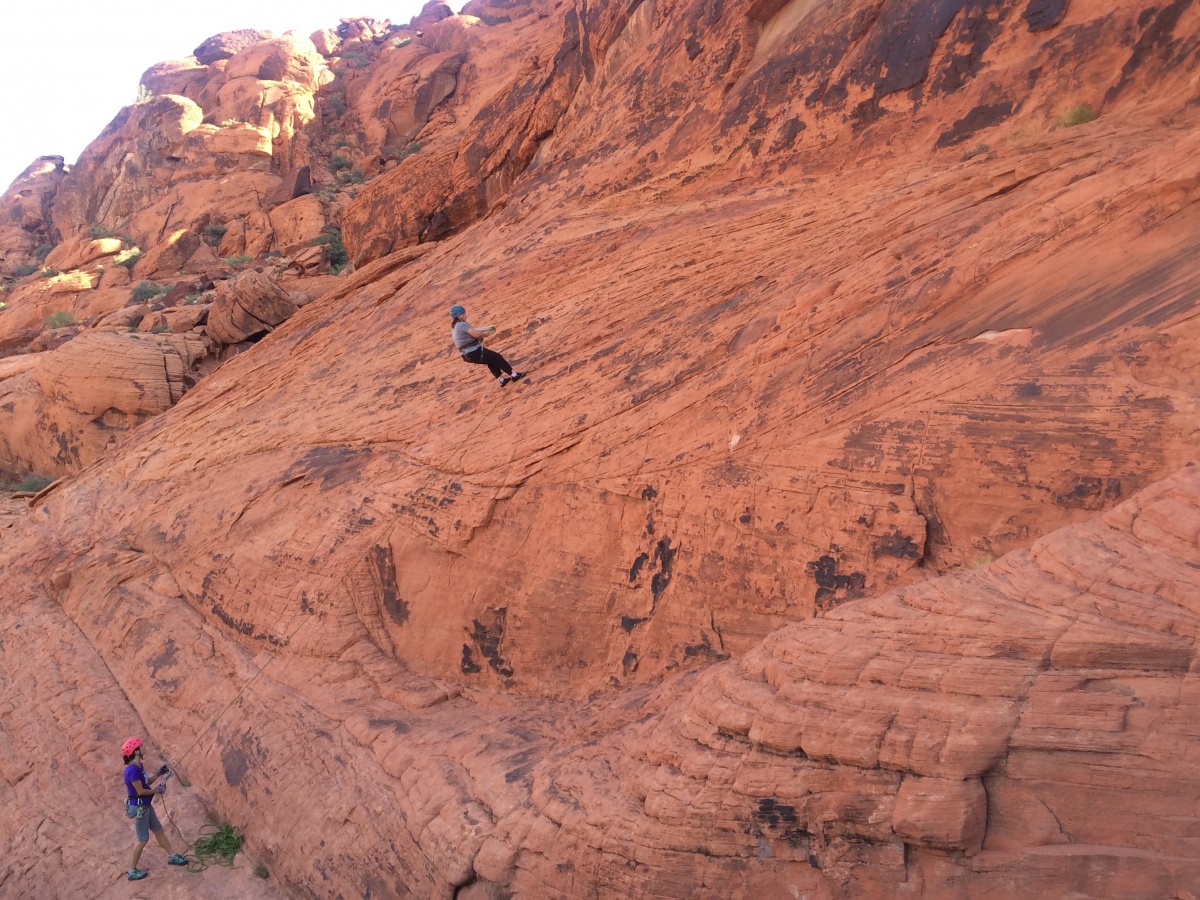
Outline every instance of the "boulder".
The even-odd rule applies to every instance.
[[[211,369],[209,346],[200,335],[146,334],[88,330],[77,333],[71,340],[37,355],[36,364],[12,378],[0,379],[0,471],[27,471],[57,475],[75,472],[121,440],[132,428],[171,407],[197,379]]]
[[[212,301],[205,332],[221,344],[235,344],[268,333],[296,312],[297,307],[277,281],[265,273],[251,270],[216,285],[212,293]]]
[[[280,184],[266,199],[266,205],[270,208],[312,193],[311,171],[309,166],[301,166],[289,171],[284,177]]]
[[[164,280],[180,274],[202,245],[200,235],[189,229],[178,229],[153,245],[139,257],[136,266],[136,272],[139,279]]]
[[[229,58],[224,74],[229,81],[247,77],[262,82],[289,82],[311,93],[331,80],[324,58],[318,53],[311,40],[292,33],[280,37],[257,41],[234,54]]]
[[[294,244],[308,241],[320,235],[327,224],[323,205],[318,197],[308,194],[274,207],[269,214],[275,245],[282,249]]]
[[[322,29],[310,35],[310,39],[313,43],[316,50],[327,59],[334,56],[342,40],[335,29]]]
[[[45,156],[37,159],[16,178],[0,198],[0,275],[12,277],[18,267],[38,263],[35,252],[38,248],[55,243],[57,235],[51,218],[51,204],[66,173],[63,157]]]
[[[427,28],[443,20],[454,16],[454,12],[450,5],[440,0],[429,0],[424,5],[418,15],[411,20],[410,26],[416,29],[422,29]]]
[[[162,311],[163,321],[172,333],[179,334],[192,331],[207,322],[208,313],[210,304],[202,304],[186,305]]]
[[[113,237],[94,238],[86,232],[59,243],[45,258],[45,266],[61,270],[80,269],[100,259],[117,254],[124,247],[121,239]]]
[[[269,31],[260,31],[249,29],[241,29],[221,33],[208,38],[193,50],[193,55],[200,65],[209,65],[220,60],[228,60],[237,54],[265,41],[274,39],[274,34]]]
[[[192,57],[187,59],[157,63],[144,71],[138,83],[154,96],[168,94],[184,96],[200,104],[203,90],[212,74],[206,65]]]

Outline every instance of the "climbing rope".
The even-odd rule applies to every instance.
[[[232,867],[237,853],[241,850],[244,840],[243,836],[234,829],[232,825],[227,823],[216,826],[208,825],[203,827],[200,834],[183,855],[190,856],[187,868],[189,872],[199,873],[211,865]]]

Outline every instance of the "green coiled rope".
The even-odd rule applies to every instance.
[[[235,857],[242,847],[245,838],[228,823],[218,825],[203,826],[200,836],[189,846],[191,858],[187,867],[189,872],[200,872],[211,865],[233,866]]]

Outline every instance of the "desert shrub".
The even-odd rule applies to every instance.
[[[155,334],[159,334],[166,333],[170,331],[170,326],[164,323],[159,323],[161,324],[156,325],[151,329],[151,333]]]
[[[76,320],[72,312],[68,311],[56,311],[49,314],[45,321],[45,329],[55,329],[75,325]]]
[[[114,265],[122,266],[132,270],[141,254],[141,249],[135,246],[131,246],[121,251],[114,257],[113,261]]]
[[[217,246],[228,230],[228,226],[218,223],[211,223],[205,227],[203,237],[206,243],[212,246]]]
[[[15,277],[22,278],[32,274],[40,268],[34,264],[24,264],[16,267],[14,271]]]
[[[90,236],[94,239],[101,239],[111,237],[113,236],[112,232],[106,227],[100,224],[92,225],[89,231]]]
[[[422,145],[415,141],[406,145],[405,147],[391,146],[384,148],[383,154],[386,159],[394,159],[398,161],[408,157],[420,151]]]
[[[41,491],[58,479],[53,477],[32,474],[25,476],[20,482],[0,482],[0,489],[11,492],[28,492],[35,493]]]
[[[342,170],[350,169],[352,165],[349,159],[340,155],[336,155],[331,158],[327,164],[327,169],[332,173],[336,173]]]
[[[51,278],[61,274],[59,270],[50,267],[46,267],[41,270],[42,278]]]
[[[241,255],[239,256],[233,256],[224,259],[225,264],[231,266],[240,266],[252,260],[252,257],[247,255]]]
[[[340,172],[338,175],[338,181],[342,184],[360,184],[365,181],[365,177],[361,169],[356,168],[346,172]]]
[[[315,246],[322,245],[327,246],[331,268],[336,272],[341,270],[348,262],[348,253],[342,241],[340,232],[330,231],[322,234],[313,239],[310,243]]]
[[[169,292],[169,287],[150,280],[141,280],[134,287],[131,294],[131,299],[136,302],[145,302]]]
[[[184,301],[186,305],[196,305],[204,302],[205,298],[204,294],[200,293],[190,293],[185,296]]]
[[[1088,104],[1080,103],[1072,107],[1058,116],[1057,120],[1059,125],[1066,127],[1071,127],[1092,121],[1097,118],[1097,114]]]
[[[39,245],[34,251],[34,255],[40,260],[44,260],[49,253],[54,249],[54,245],[50,243]]]

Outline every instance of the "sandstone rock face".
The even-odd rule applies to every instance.
[[[351,165],[313,165],[314,194],[273,206],[280,143],[270,124],[247,125],[266,164],[216,159],[243,188],[175,205],[161,195],[129,214],[133,237],[156,236],[132,277],[180,264],[188,240],[222,256],[267,254],[296,223],[342,220],[356,268],[301,305],[306,280],[215,271],[206,328],[225,362],[189,391],[183,355],[201,338],[165,309],[138,309],[137,328],[181,322],[182,334],[130,335],[113,313],[50,352],[0,361],[1,469],[75,473],[40,495],[0,540],[0,635],[36,634],[39,655],[0,653],[0,809],[45,804],[46,826],[0,829],[0,883],[21,893],[63,884],[90,896],[106,890],[129,840],[91,827],[113,809],[115,743],[136,730],[153,740],[191,784],[189,796],[235,822],[287,895],[456,897],[1186,897],[1200,881],[1197,650],[1200,633],[1200,469],[1195,465],[1200,379],[1200,170],[1196,4],[736,3],[560,5],[537,1],[423,13],[431,37],[355,20],[313,44],[339,53],[292,159],[335,150]],[[457,302],[528,378],[504,389],[451,351],[446,308]],[[232,61],[249,46],[212,58],[199,109],[231,85],[274,89]],[[182,98],[140,111],[149,146],[191,115]],[[143,423],[94,456],[79,449],[112,424],[114,403]],[[118,199],[147,189],[125,162],[120,174],[79,164]],[[379,145],[414,129],[417,151],[384,161]],[[53,279],[30,279],[13,298],[51,296]],[[179,150],[226,129],[214,121],[188,130]],[[1058,116],[1080,102],[1100,115],[1079,125]]]
[[[51,203],[66,173],[62,157],[41,157],[29,166],[0,197],[0,275],[12,276],[19,266],[33,264],[36,259],[34,250],[53,241],[53,226],[51,218]]]
[[[276,243],[281,249],[309,241],[319,236],[322,230],[327,225],[323,205],[319,199],[311,195],[305,195],[277,206],[270,213],[270,220]]]
[[[39,354],[32,365],[0,378],[0,470],[34,472],[45,475],[65,475],[91,463],[100,453],[116,444],[122,435],[177,403],[187,389],[212,368],[204,365],[213,348],[199,335],[137,335],[88,331],[49,352]]]

